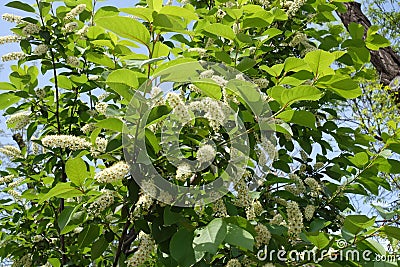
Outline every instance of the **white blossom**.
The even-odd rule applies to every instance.
[[[17,15],[6,13],[2,15],[2,19],[6,21],[14,23],[19,24],[22,22],[22,17]]]
[[[97,128],[96,124],[94,123],[87,123],[89,124],[85,124],[81,129],[83,133],[87,134],[91,132]]]
[[[88,32],[89,27],[88,25],[84,25],[84,27],[77,31],[77,36],[78,34],[81,38],[85,38]]]
[[[227,217],[228,215],[225,204],[222,198],[221,198],[217,200],[213,203],[213,208],[214,216],[217,217]]]
[[[18,130],[25,128],[30,122],[30,112],[18,112],[20,113],[16,113],[10,116],[6,121],[7,126],[11,129]]]
[[[298,205],[296,202],[288,202],[287,206],[288,226],[288,235],[291,237],[292,241],[293,241],[298,238],[299,234],[301,233],[304,226],[303,223],[303,214],[302,214]]]
[[[283,221],[283,216],[281,214],[277,214],[270,220],[270,224],[280,225]]]
[[[78,27],[78,23],[76,22],[69,22],[71,23],[67,23],[64,27],[64,30],[67,32],[71,32],[75,31]]]
[[[193,174],[192,169],[190,165],[186,163],[181,163],[183,164],[178,165],[176,172],[176,174],[175,178],[179,181],[186,181],[186,179],[190,178]]]
[[[80,137],[69,135],[48,135],[41,139],[43,146],[53,148],[60,148],[65,149],[67,148],[74,151],[79,150],[86,149],[91,147],[91,143]]]
[[[15,177],[14,175],[9,175],[1,177],[0,178],[0,184],[7,183],[8,183],[12,182]]]
[[[133,256],[129,258],[126,262],[128,267],[136,267],[141,266],[148,260],[155,248],[155,243],[153,239],[148,235],[140,231],[139,236],[140,242],[139,247],[133,255]]]
[[[222,19],[225,17],[226,13],[224,10],[220,9],[218,9],[216,15],[217,18]]]
[[[143,191],[135,205],[135,208],[132,214],[132,217],[135,218],[139,217],[142,215],[147,214],[151,207],[154,201],[152,197],[146,193],[144,192]]]
[[[22,38],[16,35],[9,35],[7,36],[1,36],[0,39],[0,44],[11,43],[19,42],[21,39]]]
[[[242,267],[242,265],[238,259],[231,259],[227,262],[226,267]]]
[[[261,245],[268,245],[269,242],[271,238],[271,234],[267,227],[264,225],[259,223],[255,228],[256,234],[257,234],[255,238],[256,243],[255,244],[258,249]]]
[[[8,145],[7,145],[0,148],[0,153],[2,153],[7,156],[11,158],[16,158],[20,156],[21,156],[21,150],[16,147]]]
[[[2,61],[5,62],[15,60],[19,60],[25,58],[25,53],[21,52],[12,52],[8,53],[2,56]]]
[[[96,111],[100,114],[105,114],[108,106],[108,104],[104,102],[98,102],[95,106]]]
[[[44,99],[46,97],[46,93],[45,89],[41,88],[39,88],[35,90],[35,95],[40,99]]]
[[[66,21],[70,21],[72,20],[86,9],[86,5],[84,4],[79,4],[65,15],[64,20]]]
[[[40,29],[40,28],[37,24],[29,23],[22,29],[22,33],[26,36],[29,36],[39,33]]]
[[[48,50],[48,46],[44,44],[41,44],[39,45],[34,49],[33,54],[36,55],[40,56],[41,55],[46,54]]]
[[[200,57],[204,57],[206,54],[207,50],[203,48],[190,48],[189,47],[188,52],[193,52],[198,53]]]
[[[35,243],[42,242],[40,241],[44,240],[44,237],[41,235],[36,235],[32,237],[32,242]]]
[[[103,189],[101,192],[101,195],[89,206],[88,211],[95,216],[98,216],[105,210],[114,203],[114,197],[115,195],[113,191]]]
[[[80,63],[79,59],[77,57],[73,56],[69,56],[66,61],[67,64],[72,66],[74,67],[78,67]]]
[[[211,78],[213,76],[214,72],[212,69],[208,69],[210,70],[206,70],[200,73],[199,77],[201,78],[199,79]]]
[[[101,183],[110,183],[115,182],[121,180],[127,175],[129,171],[129,167],[126,163],[121,161],[108,168],[104,169],[95,175],[94,179],[98,182]]]
[[[305,209],[304,215],[305,215],[306,220],[310,221],[312,218],[316,209],[316,207],[312,205],[307,205]]]
[[[209,145],[210,144],[201,145],[197,152],[196,157],[197,159],[200,163],[209,162],[213,160],[215,158],[216,152],[213,146]]]
[[[26,179],[22,177],[20,178],[19,178],[11,183],[8,184],[8,187],[13,188],[14,188],[20,185],[20,184]]]

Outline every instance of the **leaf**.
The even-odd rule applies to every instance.
[[[218,218],[213,220],[205,227],[201,229],[197,229],[195,232],[195,236],[193,242],[193,247],[195,251],[208,252],[212,254],[216,253],[220,244],[224,241],[227,233],[227,224],[220,218]]]
[[[116,118],[108,118],[97,122],[96,126],[101,127],[99,128],[108,129],[117,132],[122,132],[123,127],[123,123],[120,119]]]
[[[67,176],[71,182],[78,186],[81,186],[85,180],[85,179],[89,177],[90,175],[87,170],[86,165],[83,159],[79,157],[75,158],[71,158],[67,160],[65,167],[65,169]]]
[[[366,164],[368,163],[369,159],[369,157],[367,153],[365,152],[359,152],[353,156],[349,157],[350,162],[352,162],[356,167],[361,168]]]
[[[236,39],[235,38],[235,34],[232,29],[228,26],[220,23],[213,23],[213,24],[206,26],[203,30],[209,33],[216,35],[217,37],[220,36],[227,39],[232,40]]]
[[[110,16],[106,17],[103,17],[97,20],[96,21],[96,25],[100,26],[115,33],[124,38],[130,39],[138,42],[147,46],[150,41],[150,33],[144,25],[138,21],[134,19],[126,17],[114,16]]]
[[[360,96],[362,92],[358,82],[346,76],[335,74],[337,75],[328,75],[321,78],[320,78],[316,84],[317,87],[325,88],[333,91],[339,95],[347,99],[351,99]]]
[[[253,59],[248,57],[244,57],[239,63],[236,67],[239,71],[243,72],[251,68],[256,65],[257,62]]]
[[[301,85],[303,86],[299,86],[292,88],[288,89],[281,86],[275,86],[268,90],[268,95],[277,101],[283,106],[289,106],[293,103],[297,101],[308,100],[317,100],[321,98],[323,94],[315,87],[306,85]]]
[[[163,1],[161,0],[146,0],[147,5],[148,3],[149,8],[150,8],[158,12],[159,12],[162,7],[162,5]]]
[[[117,69],[119,70],[112,71],[108,76],[106,82],[111,88],[113,90],[121,96],[127,100],[130,101],[134,93],[131,89],[137,89],[139,86],[138,76],[136,72],[131,70],[125,69]]]
[[[279,114],[278,114],[277,118],[284,120],[285,122],[289,122],[297,124],[303,126],[309,127],[313,129],[316,129],[315,125],[316,121],[314,114],[308,111],[302,110],[296,111],[298,110],[286,110]]]
[[[322,232],[316,232],[314,233],[306,233],[306,236],[308,240],[318,248],[321,249],[325,248],[330,242],[329,237],[326,233]]]
[[[7,3],[5,6],[21,10],[28,12],[30,12],[34,13],[35,11],[35,9],[30,5],[29,4],[18,1],[14,1]]]
[[[74,227],[67,227],[77,210],[83,205],[81,204],[80,204],[73,207],[69,206],[64,209],[61,213],[58,218],[58,225],[60,229],[60,233],[62,234],[66,234],[75,229],[75,225]]]
[[[157,13],[162,14],[170,15],[174,16],[181,17],[188,20],[197,20],[198,18],[198,16],[192,11],[186,8],[175,6],[169,5],[161,8],[161,10]]]
[[[136,7],[137,8],[120,8],[120,12],[121,11],[125,13],[133,15],[149,22],[152,22],[153,20],[153,15],[152,17],[153,10],[149,8],[143,8],[145,7],[140,8]]]
[[[222,96],[222,91],[220,86],[214,82],[201,81],[197,81],[192,83],[197,87],[206,95],[217,100],[220,100]]]
[[[195,253],[192,247],[193,237],[193,233],[184,228],[180,228],[172,237],[170,243],[170,251],[172,258],[174,258],[181,267],[189,267],[196,263]]]
[[[115,68],[115,64],[113,60],[106,55],[107,54],[92,52],[90,52],[86,54],[86,59],[91,62],[111,68]]]
[[[364,35],[364,27],[361,25],[357,23],[353,22],[351,22],[348,27],[349,32],[353,40],[354,39],[363,39]]]
[[[296,72],[303,70],[309,70],[308,64],[302,59],[293,57],[290,57],[285,60],[284,67],[285,72],[291,72],[289,71]]]
[[[21,98],[13,93],[3,93],[5,94],[0,94],[0,108],[1,110],[5,109],[14,104],[18,102]]]
[[[153,25],[158,28],[164,30],[162,31],[182,32],[186,32],[185,28],[186,24],[179,18],[175,16],[163,14],[153,14],[153,18],[154,20]]]
[[[228,222],[227,227],[227,233],[225,237],[224,242],[228,243],[228,244],[236,246],[240,248],[244,248],[251,251],[253,250],[254,242],[254,238],[249,232],[242,228],[234,224]]]
[[[330,68],[330,66],[335,60],[335,56],[332,54],[328,52],[321,50],[315,50],[315,51],[308,52],[304,58],[304,60],[309,66],[315,75],[320,77],[326,75],[330,74],[334,71]]]
[[[81,233],[79,233],[78,240],[78,247],[80,248],[84,248],[88,246],[93,243],[94,240],[96,240],[100,233],[100,229],[99,225],[95,224],[89,224],[83,229]]]
[[[100,257],[103,253],[108,247],[109,244],[108,243],[104,236],[100,236],[100,238],[94,242],[92,247],[91,250],[91,259],[94,260]]]
[[[345,219],[343,229],[353,234],[357,234],[363,230],[369,227],[373,226],[373,225],[375,221],[376,217],[372,217],[371,219],[364,215],[348,215]]]
[[[5,90],[12,91],[17,89],[13,84],[6,82],[0,82],[0,90]]]
[[[76,188],[71,186],[70,183],[59,183],[54,187],[39,200],[39,204],[42,204],[43,202],[48,200],[53,197],[64,198],[70,198],[83,195],[83,193]]]
[[[382,231],[388,236],[394,238],[398,240],[400,240],[400,228],[392,226],[391,226],[385,225],[387,226],[384,226]]]
[[[381,48],[390,46],[391,42],[384,37],[378,34],[374,34],[368,36],[365,41],[366,43],[366,47],[369,49],[374,50],[378,50]]]

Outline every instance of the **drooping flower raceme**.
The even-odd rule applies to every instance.
[[[67,148],[74,151],[84,149],[90,148],[91,147],[91,143],[80,137],[69,135],[48,135],[41,139],[43,146],[53,148],[60,148],[65,149]]]
[[[139,233],[140,244],[138,249],[131,258],[130,258],[126,261],[128,267],[136,267],[141,266],[148,260],[155,248],[155,243],[153,239],[148,235],[142,232]]]
[[[10,116],[6,121],[7,126],[11,129],[19,130],[22,129],[27,126],[30,122],[30,113],[28,112],[19,112],[21,113],[17,113]]]
[[[36,34],[40,32],[40,28],[37,24],[29,23],[22,29],[22,33],[26,36],[30,36]]]
[[[256,243],[255,244],[257,248],[258,248],[263,245],[268,245],[269,242],[271,238],[271,234],[267,227],[264,225],[259,223],[255,228],[256,234],[257,234],[255,238]]]
[[[6,21],[14,23],[19,24],[22,22],[23,17],[17,15],[6,13],[2,15],[2,19]]]
[[[176,172],[176,176],[175,178],[179,181],[184,181],[193,175],[193,173],[190,165],[186,163],[181,163],[177,168]]]
[[[304,211],[304,214],[307,221],[310,221],[313,217],[314,213],[316,209],[315,206],[311,205],[307,205]]]
[[[0,153],[2,153],[7,156],[11,158],[16,158],[20,156],[21,156],[21,150],[16,147],[9,145],[7,145],[0,148]]]
[[[114,192],[113,192],[109,190],[102,190],[101,193],[102,193],[89,207],[88,211],[94,215],[95,216],[99,216],[101,213],[102,212],[114,203]]]
[[[43,44],[38,45],[34,50],[33,53],[34,55],[38,55],[39,56],[47,53],[48,49],[49,49],[47,45]]]
[[[121,161],[108,168],[105,169],[96,174],[94,178],[97,182],[102,183],[110,183],[115,182],[121,180],[127,175],[129,171],[129,167],[126,163]]]
[[[75,31],[78,27],[78,23],[76,22],[71,22],[66,24],[65,23],[64,30],[67,32],[71,32]]]
[[[197,159],[200,163],[209,162],[213,160],[216,154],[214,147],[208,144],[207,144],[200,146],[200,147],[197,152],[196,157]]]
[[[104,102],[98,102],[95,106],[96,111],[100,114],[105,114],[108,106],[108,104]]]
[[[288,202],[287,206],[288,226],[288,235],[292,238],[292,242],[293,241],[298,238],[299,234],[301,233],[304,226],[303,225],[303,214],[302,214],[298,205],[296,202]]]
[[[227,262],[226,267],[242,267],[242,265],[238,259],[231,259]]]
[[[78,58],[74,56],[69,56],[66,61],[67,64],[74,67],[78,67],[80,62]]]
[[[64,20],[66,21],[70,21],[74,19],[74,18],[80,14],[86,9],[86,5],[84,4],[80,4],[78,5],[65,15]]]
[[[5,62],[15,60],[19,60],[23,58],[25,58],[26,54],[22,52],[11,52],[9,53],[8,53],[2,56],[2,61]]]
[[[11,43],[18,42],[22,39],[19,36],[15,35],[10,35],[8,36],[1,36],[0,39],[0,44]]]

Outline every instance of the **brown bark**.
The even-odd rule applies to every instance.
[[[370,50],[371,58],[371,62],[376,69],[380,76],[380,80],[383,85],[389,85],[390,83],[395,77],[400,75],[400,56],[395,53],[391,47],[387,47],[376,50]],[[361,9],[361,4],[356,2],[348,2],[343,4],[348,8],[346,13],[338,13],[338,15],[347,29],[350,23],[353,22],[360,24],[365,27],[365,33],[371,25],[371,23],[367,17],[363,13]]]

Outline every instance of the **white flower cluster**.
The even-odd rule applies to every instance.
[[[64,29],[67,33],[75,31],[78,27],[78,23],[76,22],[71,22],[66,24],[65,24],[63,29]]]
[[[222,217],[227,217],[228,215],[225,204],[222,198],[221,198],[217,200],[213,203],[213,209],[214,215],[215,217],[219,217],[224,218]]]
[[[79,4],[65,15],[64,20],[66,21],[70,21],[72,20],[86,9],[86,5],[84,4]]]
[[[303,214],[302,214],[298,205],[296,202],[288,202],[287,206],[288,226],[288,234],[291,238],[293,241],[298,238],[299,234],[301,233],[304,226],[303,223]]]
[[[316,162],[313,167],[315,171],[319,170],[323,168],[325,164],[322,162]]]
[[[44,99],[46,97],[46,93],[45,89],[41,88],[35,90],[35,95],[40,99]]]
[[[258,0],[259,4],[263,5],[264,6],[269,6],[270,4],[271,3],[267,0]]]
[[[158,200],[159,198],[158,204],[162,207],[166,206],[168,204],[172,203],[174,201],[174,197],[166,191],[162,190],[161,189]]]
[[[253,82],[261,89],[267,88],[269,84],[269,81],[267,79],[263,78],[256,78],[258,79],[254,79]]]
[[[37,24],[29,23],[22,29],[22,33],[26,36],[29,36],[39,33],[40,29],[40,28]]]
[[[263,245],[268,245],[269,242],[271,238],[271,234],[267,227],[264,225],[260,223],[259,222],[255,228],[256,234],[257,234],[255,238],[256,243],[255,244],[257,248],[258,248]]]
[[[14,23],[19,24],[21,23],[23,18],[20,16],[12,14],[6,13],[2,15],[2,19],[6,21]]]
[[[301,32],[297,32],[294,36],[292,40],[290,41],[289,45],[293,47],[294,47],[300,44],[307,42],[307,35]]]
[[[67,148],[74,151],[79,150],[86,149],[91,147],[91,143],[80,137],[69,135],[47,135],[41,140],[44,147],[56,148],[60,148],[65,149]]]
[[[88,25],[84,25],[84,27],[77,31],[77,35],[81,36],[79,37],[83,39],[86,37],[86,36],[88,32],[89,28],[89,26]]]
[[[287,201],[285,199],[281,198],[277,198],[276,197],[275,202],[283,206],[287,206]]]
[[[97,128],[96,124],[94,123],[89,123],[85,125],[81,128],[81,129],[83,133],[87,134],[91,132]]]
[[[146,193],[144,192],[143,191],[137,202],[135,205],[135,208],[132,214],[132,219],[140,217],[142,215],[147,214],[151,207],[154,201],[152,197]]]
[[[13,182],[8,185],[8,187],[13,188],[17,187],[18,186],[25,180],[22,176],[21,178],[19,178]]]
[[[25,254],[23,257],[17,260],[14,260],[12,267],[32,267],[32,262],[31,255],[29,254]]]
[[[155,248],[155,243],[153,239],[148,235],[140,231],[139,236],[140,240],[140,244],[138,249],[131,258],[130,258],[126,261],[128,267],[136,267],[141,266],[148,260]]]
[[[3,44],[10,43],[18,42],[22,39],[19,36],[15,35],[11,35],[7,36],[1,36],[0,39],[0,44]]]
[[[269,160],[274,160],[277,158],[278,154],[278,152],[276,148],[271,141],[264,137],[262,141],[257,148],[257,153],[259,157],[258,162],[259,165],[262,166],[266,166]]]
[[[13,189],[11,189],[6,192],[11,195],[14,199],[19,199],[21,196],[21,194],[15,190]]]
[[[167,100],[169,104],[173,109],[174,114],[176,115],[181,122],[186,122],[192,119],[190,115],[187,107],[183,101],[178,94],[170,92],[169,92],[166,97]]]
[[[283,216],[281,214],[277,214],[270,220],[270,224],[280,225],[283,221]]]
[[[19,130],[22,129],[27,126],[30,122],[30,116],[29,118],[30,112],[19,112],[21,113],[16,113],[10,116],[6,121],[7,126],[11,129]]]
[[[246,207],[246,218],[249,220],[255,220],[258,215],[259,217],[264,210],[261,203],[257,200],[256,200],[252,202],[250,206]]]
[[[218,131],[220,126],[224,123],[229,114],[230,109],[229,108],[225,103],[217,101],[208,97],[206,97],[198,101],[194,101],[189,104],[189,108],[192,110],[196,110],[202,112],[202,117],[208,119],[210,123],[210,126],[215,130],[213,131]]]
[[[296,15],[296,14],[304,4],[305,4],[306,0],[294,0],[289,7],[287,13],[289,17],[292,17]]]
[[[262,266],[263,267],[274,267],[276,266],[272,263],[267,263]]]
[[[16,147],[9,145],[3,146],[5,147],[0,148],[0,153],[2,153],[7,156],[11,158],[16,158],[20,156],[21,156],[21,150]]]
[[[290,179],[294,181],[294,184],[285,186],[285,190],[295,195],[299,195],[305,192],[305,186],[303,182],[300,177],[296,174],[290,173],[289,176]]]
[[[105,114],[108,106],[108,104],[104,102],[98,102],[95,106],[96,111],[100,114]]]
[[[123,179],[129,172],[129,167],[126,163],[121,161],[108,168],[105,169],[96,174],[94,178],[97,182],[102,183],[110,183],[118,181]]]
[[[79,59],[77,57],[73,56],[69,56],[66,61],[67,64],[74,67],[78,67],[80,63]]]
[[[200,57],[202,57],[206,56],[206,54],[207,50],[203,48],[190,48],[189,47],[188,52],[193,52],[198,53]]]
[[[307,161],[308,157],[309,157],[307,153],[303,150],[301,150],[300,153],[301,158],[303,161]]]
[[[316,207],[312,205],[307,205],[305,208],[304,214],[307,221],[310,221],[312,218],[316,209]]]
[[[95,81],[99,79],[101,77],[98,75],[93,75],[89,76],[88,80],[91,81]]]
[[[231,259],[227,262],[226,267],[242,267],[242,265],[238,259]]]
[[[38,45],[35,49],[34,48],[33,54],[36,55],[40,56],[47,53],[48,49],[49,49],[47,45],[43,44]]]
[[[247,256],[246,256],[242,259],[242,263],[243,267],[252,267],[257,266],[257,263],[249,257]]]
[[[307,177],[304,182],[309,186],[311,191],[311,195],[315,197],[316,196],[318,195],[318,192],[322,190],[318,182],[313,178]]]
[[[89,206],[88,211],[94,215],[95,216],[99,216],[101,213],[102,212],[114,203],[114,192],[113,192],[109,190],[104,190],[105,189],[101,190],[101,192],[102,194]]]
[[[210,70],[206,70],[200,73],[199,77],[200,79],[211,78],[213,76],[214,72],[212,69],[208,69]]]
[[[0,184],[4,183],[8,183],[12,182],[15,177],[14,175],[9,175],[1,177],[0,178]]]
[[[44,240],[44,237],[41,235],[36,235],[32,237],[32,242],[35,243],[42,242],[40,241]]]
[[[213,75],[212,74],[211,79],[215,81],[219,86],[224,87],[227,85],[228,81],[224,79],[224,77],[217,75]]]
[[[235,205],[245,207],[249,206],[251,203],[251,197],[249,193],[249,189],[245,181],[245,178],[243,177],[234,185],[234,189],[236,190],[237,194],[237,196],[235,200]]]
[[[206,144],[201,146],[200,146],[198,150],[196,155],[196,159],[201,163],[207,162],[211,162],[215,158],[216,152],[213,146],[209,145],[210,144]]]
[[[12,52],[8,53],[2,56],[2,61],[5,62],[15,60],[19,60],[25,58],[25,53],[21,52]]]
[[[153,86],[151,90],[150,95],[153,100],[153,106],[165,105],[165,99],[163,97],[163,92],[161,88],[156,86]]]
[[[184,181],[193,175],[192,169],[190,165],[186,163],[181,163],[183,164],[178,165],[176,172],[176,177],[175,175],[176,180],[185,182]]]
[[[100,137],[97,137],[95,142],[96,146],[96,148],[92,148],[91,151],[92,156],[97,157],[102,153],[104,153],[106,150],[108,144],[108,140],[104,138]]]
[[[226,16],[226,12],[224,10],[220,9],[218,9],[216,13],[216,17],[220,19],[222,19]]]
[[[83,231],[83,227],[77,227],[72,231],[76,234],[78,234]]]

